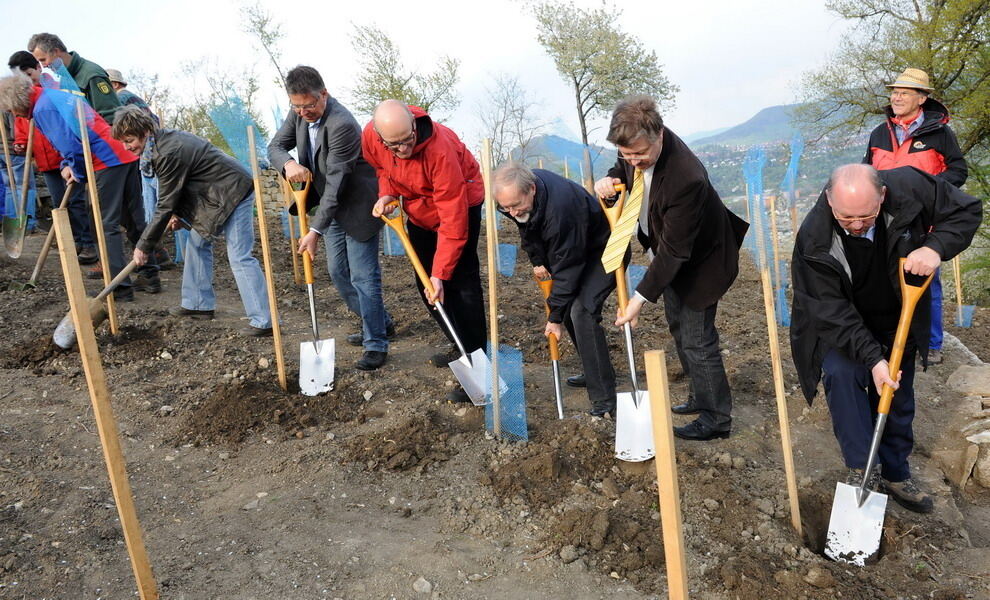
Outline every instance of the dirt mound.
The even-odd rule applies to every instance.
[[[251,380],[246,380],[216,387],[204,400],[193,407],[183,425],[181,436],[183,442],[231,445],[240,443],[252,432],[260,431],[271,425],[281,426],[290,435],[302,436],[305,428],[316,425],[317,420],[303,396],[282,391],[268,382],[263,383]]]
[[[41,337],[15,345],[5,352],[2,359],[2,368],[8,369],[25,368],[31,368],[35,374],[40,374],[46,365],[65,352],[55,344],[50,333]]]
[[[401,424],[382,433],[361,435],[349,441],[347,445],[346,462],[362,462],[367,470],[409,471],[414,469],[421,473],[432,464],[445,462],[458,452],[448,443],[450,428],[439,422],[439,415],[431,411],[425,415],[412,417]]]
[[[595,552],[594,561],[607,572],[613,571],[635,583],[657,578],[664,569],[664,553],[658,521],[653,520],[650,508],[640,507],[625,506],[596,511],[579,508],[566,510],[560,518],[549,539],[562,546],[572,546],[580,552],[590,550]]]

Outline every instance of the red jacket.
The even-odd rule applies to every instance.
[[[375,168],[379,182],[379,197],[387,196],[404,197],[403,207],[411,222],[422,228],[437,232],[438,237],[431,275],[442,280],[450,280],[468,238],[468,207],[480,205],[484,200],[484,189],[478,163],[454,132],[439,123],[434,123],[427,113],[417,106],[409,106],[415,118],[417,142],[410,159],[399,159],[383,145],[371,122],[367,124],[362,133],[362,149],[365,160]]]
[[[33,158],[37,166],[37,170],[41,172],[61,169],[62,157],[36,126],[33,137]],[[27,142],[29,125],[29,119],[17,116],[15,124],[15,144],[26,146]]]
[[[957,187],[961,187],[967,179],[968,169],[955,135],[948,125],[949,119],[948,110],[939,102],[930,97],[920,106],[924,116],[922,124],[911,137],[906,137],[901,145],[897,144],[891,107],[887,106],[887,120],[871,132],[867,153],[863,161],[879,170],[887,170],[905,166],[912,166],[932,175],[939,176]]]

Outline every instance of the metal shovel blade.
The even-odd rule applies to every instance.
[[[886,504],[888,498],[886,494],[870,491],[861,507],[857,499],[858,487],[837,482],[826,542],[825,555],[836,561],[862,566],[879,552]]]
[[[305,341],[300,344],[300,360],[299,383],[301,392],[305,395],[315,396],[332,390],[334,381],[335,339],[327,339],[315,342],[311,341]]]
[[[23,249],[23,241],[25,233],[27,221],[27,215],[17,217],[3,217],[2,228],[5,249],[9,257],[13,259],[17,259],[21,256]]]
[[[638,404],[634,399],[632,393],[617,393],[615,449],[616,458],[628,462],[640,462],[648,460],[654,457],[655,453],[649,395],[648,391],[638,391]]]
[[[491,369],[491,362],[483,350],[479,348],[467,355],[462,355],[456,360],[448,364],[457,379],[475,406],[483,406],[489,403],[488,394],[488,380]],[[500,390],[508,388],[501,381]]]

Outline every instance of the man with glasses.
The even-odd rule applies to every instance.
[[[925,354],[929,340],[930,312],[929,290],[917,305],[899,375],[890,372],[887,361],[900,316],[898,257],[906,257],[904,271],[925,277],[968,246],[981,221],[981,202],[947,182],[909,166],[879,172],[870,165],[854,164],[837,167],[818,200],[801,225],[795,243],[791,268],[794,294],[790,336],[793,359],[805,397],[810,404],[822,379],[835,433],[849,472],[847,483],[860,485],[871,441],[879,393],[885,383],[896,389],[879,450],[880,472],[871,474],[870,486],[877,490],[880,476],[887,491],[901,505],[915,512],[931,512],[934,501],[911,478],[908,461],[913,445],[914,394],[913,389],[915,353]]]
[[[518,224],[522,245],[534,265],[534,274],[541,279],[553,277],[553,287],[547,302],[550,308],[543,334],[561,339],[563,325],[576,345],[583,365],[592,417],[614,413],[616,403],[615,376],[605,333],[601,325],[603,304],[615,287],[615,277],[606,274],[600,258],[610,234],[610,229],[598,201],[581,186],[552,172],[540,169],[532,170],[519,163],[510,163],[498,168],[494,174],[494,194],[500,210]]]
[[[731,394],[719,348],[719,339],[715,324],[717,304],[737,276],[739,250],[748,225],[726,208],[710,182],[705,168],[682,140],[664,125],[654,100],[645,95],[632,95],[621,101],[614,109],[607,139],[618,147],[619,158],[606,176],[595,183],[595,192],[602,198],[615,196],[614,185],[621,182],[630,190],[626,206],[639,206],[637,234],[651,261],[645,275],[616,324],[631,322],[634,326],[645,301],[653,303],[663,296],[665,313],[683,370],[690,380],[688,399],[672,408],[676,414],[698,414],[697,420],[674,429],[674,434],[683,439],[702,440],[728,437],[731,426]]]
[[[933,91],[927,72],[909,67],[891,85],[890,104],[886,109],[886,121],[872,131],[863,162],[881,170],[907,166],[913,166],[925,172],[939,177],[958,187],[962,187],[968,176],[967,166],[955,135],[949,125],[949,113],[945,106],[928,95]],[[942,307],[942,288],[938,272],[930,285],[932,292],[932,315],[928,364],[938,364],[942,362],[941,352],[943,336]]]
[[[307,198],[307,210],[318,205],[317,213],[309,222],[309,232],[301,232],[298,251],[316,256],[318,238],[323,237],[326,245],[328,270],[333,283],[350,311],[361,317],[361,332],[347,336],[348,344],[364,347],[363,356],[354,366],[361,370],[376,370],[385,364],[389,347],[388,336],[394,334],[394,328],[383,302],[379,257],[379,232],[384,223],[370,214],[378,195],[374,171],[362,156],[360,127],[349,111],[328,93],[322,78],[315,68],[298,65],[286,75],[286,86],[292,110],[268,147],[269,161],[291,182],[312,181]],[[298,158],[293,158],[288,152],[296,149]],[[289,211],[295,214],[294,205]]]
[[[362,146],[365,159],[375,168],[378,176],[378,199],[372,212],[376,218],[388,212],[391,204],[402,198],[402,206],[408,217],[407,228],[410,240],[431,280],[435,293],[429,298],[417,278],[416,283],[423,301],[429,306],[437,301],[441,302],[467,352],[484,347],[487,336],[477,248],[481,226],[481,205],[484,199],[484,191],[478,163],[455,133],[445,126],[435,122],[421,109],[396,100],[386,100],[376,107],[372,120],[362,132]],[[430,362],[441,369],[461,355],[453,346],[447,351],[434,355]],[[468,402],[469,398],[462,388],[447,395],[451,402]],[[432,315],[449,339],[453,340],[437,312],[431,309]]]

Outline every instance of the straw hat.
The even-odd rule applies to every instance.
[[[127,84],[123,77],[121,71],[114,69],[106,69],[107,74],[110,82],[112,83],[116,82],[126,86]],[[926,80],[927,82],[927,76],[925,76]]]
[[[900,75],[899,75],[895,82],[885,86],[889,88],[909,88],[921,90],[927,92],[932,92],[934,88],[930,87],[929,77],[926,72],[915,68],[908,68]]]

